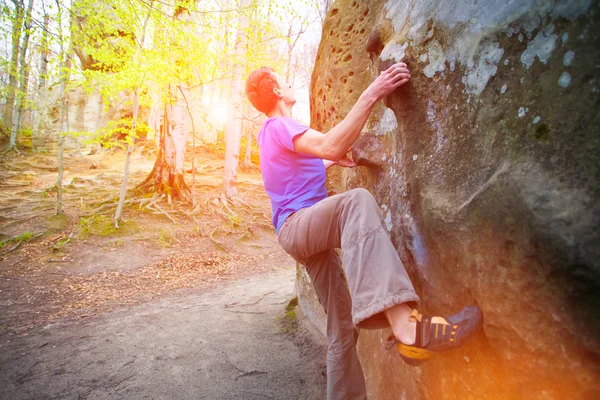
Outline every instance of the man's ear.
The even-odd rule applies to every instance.
[[[276,87],[273,88],[273,93],[275,94],[277,98],[282,98],[283,96],[281,92],[280,88]]]

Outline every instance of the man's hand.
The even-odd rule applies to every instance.
[[[356,166],[356,165],[352,159],[347,156],[349,155],[346,154],[339,160],[334,164],[344,167],[352,168]]]
[[[326,169],[327,169],[335,165],[340,165],[338,166],[352,168],[356,166],[356,165],[353,160],[349,158],[347,154],[337,161],[325,160],[324,158],[323,162]]]
[[[396,89],[409,81],[411,76],[406,64],[402,62],[400,62],[391,66],[380,74],[370,85],[367,90],[371,92],[379,100],[380,100],[390,94]]]

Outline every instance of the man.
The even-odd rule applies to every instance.
[[[278,74],[268,67],[261,67],[250,74],[246,86],[246,94],[254,107],[268,116],[259,135],[261,169],[266,190],[271,199],[273,211],[273,222],[281,245],[287,253],[304,265],[313,282],[316,293],[327,314],[327,399],[366,399],[365,382],[355,347],[356,341],[355,328],[378,329],[391,327],[393,334],[391,340],[404,360],[411,365],[418,365],[438,352],[457,348],[481,327],[483,317],[477,306],[465,307],[460,313],[448,318],[424,316],[408,306],[420,300],[383,225],[378,205],[370,193],[361,187],[329,198],[325,187],[326,167],[336,164],[348,167],[355,166],[346,154],[357,139],[376,103],[410,80],[411,76],[405,63],[397,63],[379,75],[363,93],[346,117],[325,135],[291,119],[291,109],[295,102],[291,86]],[[335,252],[341,247],[342,259]]]

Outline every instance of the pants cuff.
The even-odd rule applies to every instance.
[[[360,324],[371,318],[376,316],[392,306],[409,302],[420,302],[419,298],[413,289],[409,289],[395,294],[390,294],[384,298],[369,305],[359,310],[355,310],[353,313],[353,322],[355,326],[361,328]],[[362,325],[368,325],[367,323]]]

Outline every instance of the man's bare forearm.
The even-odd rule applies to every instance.
[[[360,135],[362,130],[376,103],[379,99],[367,88],[361,95],[346,117],[338,124],[328,132],[325,136],[323,145],[328,155],[330,155],[332,160],[338,160],[345,155]]]

